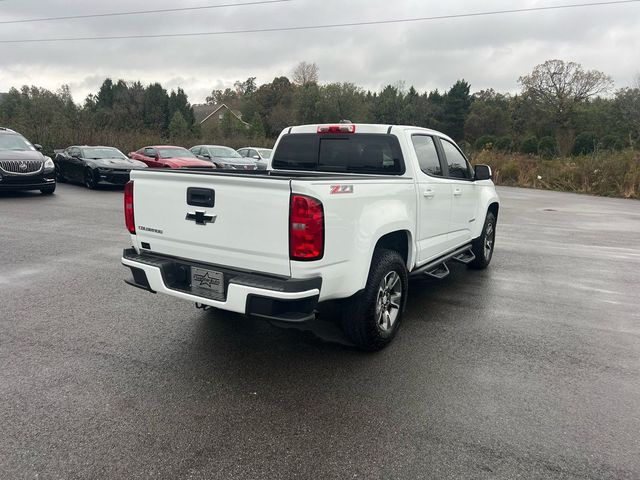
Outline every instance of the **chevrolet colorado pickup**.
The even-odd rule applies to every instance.
[[[361,349],[378,350],[386,346],[397,333],[406,303],[410,276],[445,277],[448,273],[447,262],[456,261],[477,269],[487,268],[493,253],[499,202],[488,165],[471,166],[458,146],[443,133],[418,127],[340,123],[335,125],[309,125],[286,128],[279,137],[267,170],[254,171],[133,170],[124,191],[124,215],[133,246],[123,252],[122,263],[131,269],[132,277],[127,283],[154,293],[163,293],[211,307],[286,322],[301,322],[313,318],[319,301],[343,300],[341,324],[347,336]]]

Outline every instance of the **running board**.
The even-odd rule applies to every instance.
[[[445,262],[452,260],[458,261],[464,263],[469,263],[474,260],[475,257],[471,251],[471,243],[455,250],[444,256],[418,268],[411,272],[410,276],[415,277],[425,275],[434,278],[441,279],[445,277],[449,274],[449,270]]]

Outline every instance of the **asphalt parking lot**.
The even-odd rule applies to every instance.
[[[119,261],[122,248],[129,246],[121,210],[122,192],[116,189],[90,191],[75,185],[60,185],[53,198],[33,193],[0,195],[0,478],[221,478],[508,478],[640,478],[640,202],[551,192],[503,188],[495,257],[489,270],[475,273],[457,265],[446,280],[413,282],[403,328],[393,344],[382,353],[366,354],[345,346],[332,324],[330,308],[306,331],[283,329],[236,315],[203,313],[188,303],[130,288],[121,281],[128,273]]]

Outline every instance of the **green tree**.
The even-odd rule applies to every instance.
[[[263,139],[266,135],[263,121],[259,114],[256,113],[253,118],[251,122],[251,126],[250,133],[253,139]]]
[[[472,102],[464,123],[464,138],[469,141],[473,141],[480,138],[485,135],[499,136],[503,136],[509,133],[511,129],[510,102],[510,96],[497,93],[493,90],[489,89],[472,94]]]
[[[573,155],[584,155],[592,153],[595,151],[597,144],[597,138],[593,132],[581,132],[576,138],[573,150]]]
[[[513,141],[511,137],[509,136],[503,136],[497,139],[496,140],[496,148],[500,151],[505,152],[509,152],[512,150],[513,146]]]
[[[444,132],[456,140],[462,140],[464,137],[464,125],[471,106],[470,85],[464,80],[458,80],[446,94],[444,98],[442,117]]]
[[[532,155],[536,155],[538,152],[539,139],[535,136],[528,136],[523,142],[521,148],[522,153]]]
[[[143,114],[145,127],[157,132],[166,133],[169,121],[168,116],[169,112],[167,91],[157,82],[148,86],[144,95],[144,101]]]
[[[301,86],[297,87],[294,93],[294,107],[296,111],[297,122],[303,124],[316,123],[320,121],[320,113],[318,107],[320,100],[320,90],[316,83],[308,83]]]
[[[403,109],[404,96],[397,86],[387,85],[377,97],[374,93],[373,110],[373,119],[376,123],[389,124],[399,124]]]
[[[370,121],[370,115],[366,95],[363,90],[352,83],[330,83],[320,87],[320,96],[317,107],[319,114],[319,121],[324,122],[333,122],[347,119],[356,122],[365,122]]]
[[[189,129],[189,125],[180,111],[181,110],[176,110],[173,115],[169,124],[169,135],[172,140],[178,139],[182,139],[188,135]]]
[[[550,136],[546,136],[541,138],[538,144],[538,154],[546,158],[550,158],[556,155],[557,151],[556,143],[554,138]]]
[[[580,64],[558,60],[549,60],[537,66],[530,74],[520,77],[519,81],[523,88],[523,92],[541,109],[548,111],[553,116],[557,130],[557,142],[562,154],[567,154],[570,150],[573,133],[573,125],[577,106],[596,96],[609,90],[613,84],[611,78],[605,74],[595,70],[585,71]]]
[[[496,141],[496,137],[492,135],[484,135],[476,140],[475,145],[475,150],[490,150],[495,147]]]
[[[193,109],[190,104],[187,96],[183,89],[179,88],[175,91],[172,91],[168,99],[168,114],[172,119],[175,112],[179,111],[189,128],[191,128],[195,121]]]

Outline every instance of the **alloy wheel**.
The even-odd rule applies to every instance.
[[[392,330],[399,316],[402,297],[402,282],[399,274],[395,271],[391,271],[381,281],[378,292],[376,304],[376,322],[381,331],[387,333]]]

